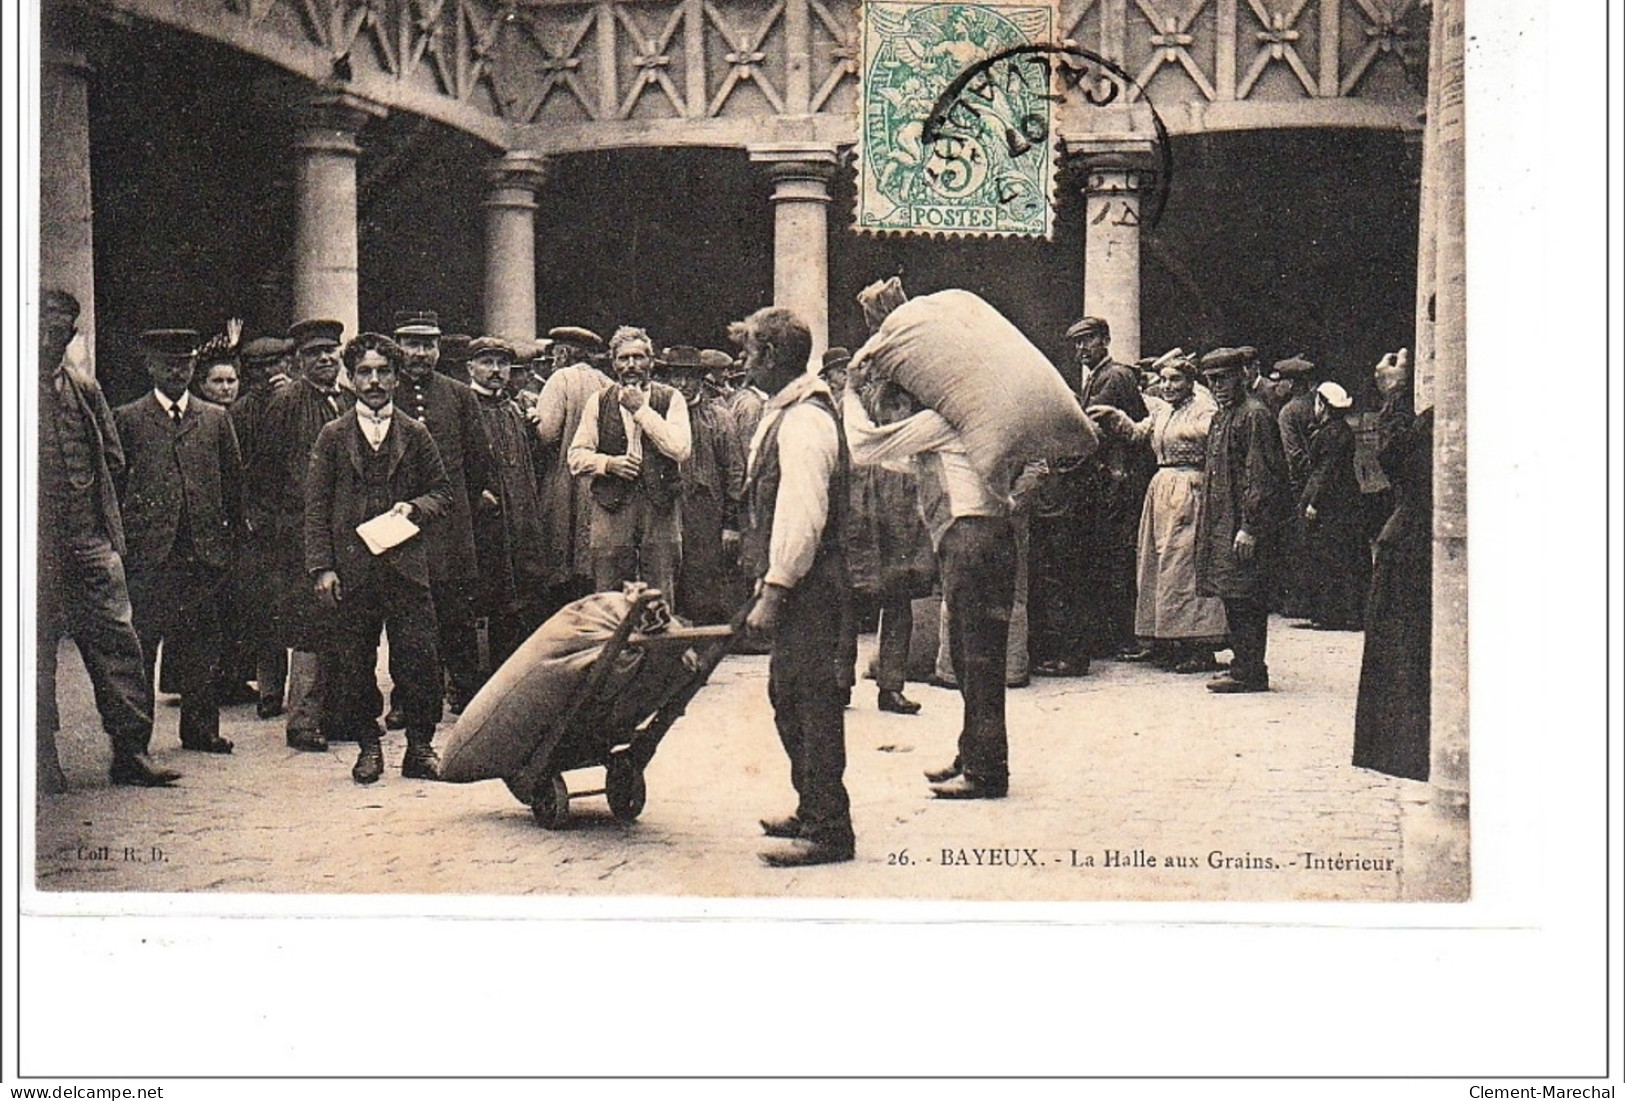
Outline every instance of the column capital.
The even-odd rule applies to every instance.
[[[355,135],[367,122],[384,117],[388,112],[387,108],[368,99],[348,92],[324,89],[304,98],[296,108],[301,133],[294,144],[301,149],[359,155],[359,147],[355,141]]]
[[[1071,166],[1083,176],[1083,190],[1085,194],[1112,193],[1147,190],[1155,184],[1156,172],[1155,145],[1149,138],[1089,137],[1064,142],[1064,155]]]
[[[489,190],[484,206],[488,208],[510,208],[530,210],[536,209],[535,193],[545,181],[548,159],[538,154],[526,151],[511,151],[496,159],[486,168],[486,179]]]
[[[838,155],[834,146],[811,143],[783,143],[749,146],[748,151],[752,163],[767,163],[773,182],[777,185],[773,195],[774,200],[828,201],[828,184],[833,179],[838,163]]]

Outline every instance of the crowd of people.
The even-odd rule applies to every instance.
[[[95,381],[65,362],[80,304],[64,291],[46,291],[41,306],[40,387],[39,783],[48,792],[67,787],[56,751],[56,640],[71,635],[83,655],[113,752],[111,782],[161,788],[180,776],[149,757],[155,689],[179,695],[182,747],[224,755],[220,707],[251,702],[262,720],[283,718],[288,746],[313,753],[355,742],[355,783],[380,780],[384,730],[404,730],[403,777],[436,780],[435,733],[540,624],[573,599],[640,581],[659,589],[690,622],[744,621],[737,648],[771,653],[769,693],[799,801],[792,815],[762,820],[771,865],[851,860],[855,843],[845,785],[844,710],[852,704],[859,617],[878,616],[877,707],[910,716],[922,707],[904,693],[917,601],[940,593],[945,672],[964,700],[957,758],[926,776],[937,799],[1004,798],[1010,785],[1004,702],[1014,642],[1032,676],[1085,677],[1096,660],[1143,661],[1177,674],[1207,674],[1214,694],[1268,691],[1267,632],[1272,612],[1335,631],[1369,627],[1354,761],[1401,776],[1427,777],[1427,418],[1415,415],[1403,353],[1378,364],[1380,458],[1399,506],[1372,550],[1356,466],[1350,395],[1301,355],[1264,368],[1251,347],[1115,362],[1106,321],[1087,316],[1068,330],[1082,378],[1076,397],[1102,442],[1091,455],[1034,457],[1001,495],[976,471],[953,424],[870,366],[868,348],[829,350],[814,364],[808,325],[786,309],[764,308],[730,329],[735,350],[658,345],[644,329],[559,326],[534,343],[444,333],[433,311],[401,312],[391,332],[347,335],[339,321],[307,318],[280,335],[150,330],[140,340],[151,391],[112,411]],[[895,278],[866,288],[858,302],[872,334],[907,297]],[[1011,639],[1019,577],[1026,580],[1027,637]],[[375,669],[385,631],[392,694],[382,697]]]

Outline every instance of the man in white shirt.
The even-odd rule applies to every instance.
[[[622,325],[610,339],[611,358],[619,382],[589,397],[567,454],[571,475],[589,475],[593,508],[589,542],[596,590],[615,590],[628,581],[641,580],[673,597],[681,543],[679,507],[681,488],[679,465],[690,457],[692,443],[687,404],[675,389],[649,380],[654,361],[652,341],[645,330]]]
[[[853,463],[868,465],[912,458],[918,479],[921,510],[938,556],[948,620],[952,664],[965,707],[956,760],[949,767],[925,773],[937,798],[988,799],[1005,797],[1008,787],[1008,754],[1004,707],[1006,653],[1017,569],[1015,530],[1010,518],[1011,502],[993,493],[971,464],[957,430],[935,410],[925,409],[891,425],[875,426],[857,395],[865,384],[867,349],[859,349],[848,368],[848,383],[843,404],[843,423]]]
[[[789,844],[760,853],[768,866],[792,867],[852,860],[855,851],[849,799],[844,785],[845,751],[844,708],[853,680],[849,583],[844,550],[848,463],[829,387],[807,369],[812,344],[808,326],[787,309],[769,308],[755,312],[737,330],[753,381],[771,395],[750,444],[741,557],[746,576],[758,583],[758,599],[746,622],[753,631],[773,637],[768,686],[777,730],[788,757],[799,806],[788,818],[762,820],[763,832]]]

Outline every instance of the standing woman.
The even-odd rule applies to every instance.
[[[1217,407],[1209,391],[1195,384],[1196,364],[1189,358],[1175,353],[1159,362],[1161,400],[1148,399],[1148,416],[1136,424],[1122,411],[1109,406],[1092,406],[1087,412],[1105,430],[1150,449],[1158,465],[1144,500],[1138,536],[1138,591],[1136,607],[1136,633],[1144,648],[1133,656],[1184,673],[1211,672],[1218,667],[1213,653],[1224,646],[1228,629],[1222,600],[1197,594],[1195,552],[1207,435]]]
[[[1366,612],[1366,635],[1356,708],[1353,764],[1395,776],[1426,781],[1429,775],[1430,751],[1432,564],[1432,408],[1416,414],[1407,352],[1385,354],[1375,369],[1377,387],[1383,398],[1378,430],[1378,462],[1394,488],[1395,509],[1376,540],[1375,560]]]
[[[1353,400],[1337,382],[1321,382],[1314,395],[1314,427],[1307,446],[1307,479],[1296,506],[1304,535],[1303,549],[1308,568],[1304,576],[1309,615],[1315,628],[1330,630],[1359,630],[1362,625],[1362,610],[1370,574],[1370,556],[1362,521],[1362,497],[1354,465],[1355,437],[1345,418]]]

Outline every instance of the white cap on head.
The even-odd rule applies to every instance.
[[[1352,406],[1353,400],[1344,388],[1335,382],[1327,381],[1318,385],[1316,391],[1332,409],[1346,409]]]

